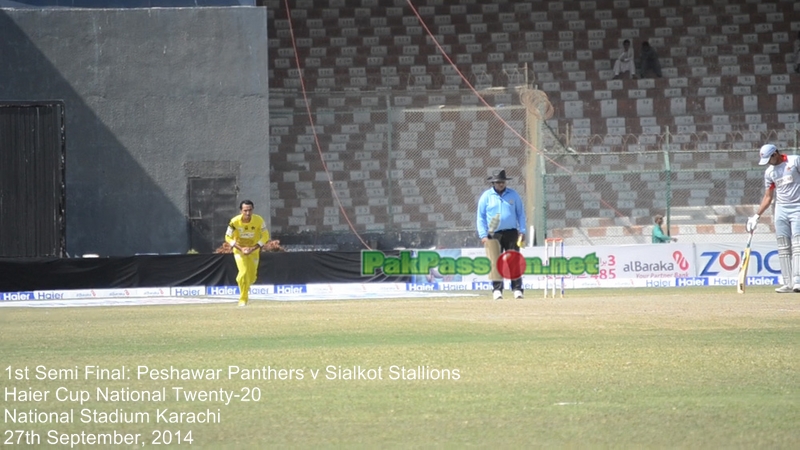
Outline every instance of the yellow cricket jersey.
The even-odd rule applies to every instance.
[[[240,214],[231,219],[226,232],[225,239],[229,244],[236,242],[243,247],[251,247],[258,244],[262,247],[271,239],[265,222],[261,216],[253,214],[249,223],[242,223],[242,215]]]

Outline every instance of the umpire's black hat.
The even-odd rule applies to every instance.
[[[504,170],[500,170],[500,171],[495,173],[487,179],[492,183],[500,181],[508,181],[512,179],[513,178],[508,178],[506,175],[506,171]]]

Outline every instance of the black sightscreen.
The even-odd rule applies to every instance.
[[[65,171],[64,106],[59,102],[52,103],[18,104],[0,103],[0,257],[20,257],[65,256]]]

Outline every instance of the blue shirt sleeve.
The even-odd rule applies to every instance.
[[[520,233],[525,234],[526,232],[526,224],[527,222],[526,217],[523,200],[519,194],[515,192],[517,197],[516,208],[516,213],[518,224],[518,229]]]

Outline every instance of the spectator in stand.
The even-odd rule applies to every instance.
[[[664,233],[662,229],[663,219],[663,215],[655,215],[654,220],[655,226],[653,227],[652,234],[652,243],[666,243],[670,242],[677,241],[677,239],[669,236]]]
[[[799,31],[796,39],[794,42],[794,70],[796,73],[800,73],[800,31]]]
[[[628,72],[630,78],[635,77],[634,52],[631,47],[631,43],[629,39],[625,39],[623,42],[623,49],[615,62],[613,70],[614,70],[614,79],[619,79],[621,74],[625,72]]]
[[[656,51],[650,45],[648,41],[644,41],[641,46],[641,59],[640,78],[644,78],[648,73],[652,71],[656,77],[661,78],[662,76],[661,66]]]

